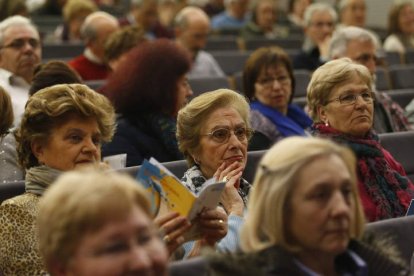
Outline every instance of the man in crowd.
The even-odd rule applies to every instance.
[[[362,28],[350,26],[342,28],[336,32],[332,38],[329,49],[329,55],[331,59],[346,57],[350,58],[355,62],[366,66],[375,80],[376,63],[378,48],[379,44],[374,34]],[[407,119],[404,115],[404,110],[385,93],[376,91],[375,87],[372,88],[375,93],[374,110],[374,128],[377,133],[412,130]]]
[[[151,40],[158,38],[173,38],[173,34],[171,30],[165,27],[161,24],[159,20],[158,7],[158,0],[130,0],[130,9],[126,17],[120,19],[119,22],[121,26],[132,25],[140,25],[145,31],[146,37]]]
[[[188,50],[191,54],[193,62],[192,68],[188,75],[190,77],[209,77],[226,76],[212,55],[202,50],[205,47],[210,30],[210,22],[206,13],[198,7],[186,7],[178,13],[175,19],[175,30],[176,42]]]
[[[14,123],[15,127],[19,124],[28,98],[28,92],[33,76],[34,69],[41,62],[41,47],[39,34],[36,28],[29,19],[18,15],[7,18],[0,23],[0,84],[11,96],[15,119]]]
[[[99,80],[106,79],[110,71],[109,67],[106,64],[104,58],[104,44],[109,35],[119,29],[118,21],[115,17],[105,12],[98,11],[91,14],[86,18],[81,27],[81,35],[86,46],[83,54],[73,59],[68,64],[79,73],[83,80]]]
[[[361,28],[365,27],[366,15],[366,7],[365,0],[340,0],[338,4],[338,8],[340,20],[340,26],[356,26]]]
[[[222,12],[214,16],[211,21],[213,29],[239,29],[247,23],[248,19],[247,15],[248,11],[249,0],[224,0],[225,7],[225,11]]]
[[[329,42],[334,31],[337,19],[337,15],[334,9],[330,5],[322,3],[314,3],[307,7],[304,16],[304,20],[305,28],[304,26],[305,40],[302,49],[299,55],[294,58],[293,63],[293,67],[296,69],[305,69],[313,71],[328,60],[328,52]]]

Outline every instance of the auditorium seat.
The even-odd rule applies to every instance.
[[[399,52],[385,52],[385,54],[384,58],[387,66],[398,65],[402,64],[402,60],[401,56]]]
[[[242,71],[244,67],[246,61],[250,55],[252,53],[248,52],[242,52],[237,50],[235,51],[214,51],[210,52],[216,60],[220,66],[221,68],[227,76],[231,76],[237,72]]]
[[[229,89],[230,85],[229,81],[227,77],[206,77],[202,78],[189,78],[188,81],[193,92],[193,97],[195,97],[205,92],[216,90],[221,88],[225,88]]]
[[[414,65],[394,65],[389,67],[389,74],[391,82],[392,88],[395,89],[414,88]]]
[[[229,50],[236,51],[234,50],[239,50],[239,46],[238,41],[236,36],[215,36],[213,37],[209,37],[208,39],[204,50],[207,51],[216,51]]]
[[[296,37],[292,36],[285,38],[266,39],[268,38],[258,38],[245,40],[244,43],[245,50],[250,51],[255,50],[258,48],[263,47],[274,46],[278,46],[286,50],[287,49],[301,49],[303,41],[303,37],[301,36]]]
[[[409,88],[411,89],[397,89],[385,91],[391,98],[403,108],[404,108],[410,103],[413,98],[414,100],[414,88]]]
[[[7,199],[23,194],[25,191],[25,182],[23,181],[19,181],[17,182],[1,183],[0,186],[0,204]]]
[[[404,168],[408,176],[414,184],[414,164],[413,160],[414,152],[414,131],[407,131],[405,132],[399,132],[387,133],[379,134],[380,142],[383,147],[392,154],[392,155]]]
[[[69,60],[83,53],[84,49],[84,45],[80,43],[46,43],[42,45],[42,60],[58,59]]]
[[[306,97],[307,91],[307,87],[311,78],[311,72],[307,70],[294,70],[293,72],[295,79],[295,86],[294,97]]]
[[[375,74],[376,76],[376,87],[377,91],[390,90],[391,88],[388,70],[386,68],[382,67],[377,67],[376,70]]]

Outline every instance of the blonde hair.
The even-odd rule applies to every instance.
[[[319,122],[321,121],[318,115],[318,107],[326,105],[333,91],[337,86],[342,85],[351,80],[357,75],[370,89],[373,87],[373,80],[369,71],[365,66],[352,62],[352,60],[348,58],[341,58],[339,59],[333,60],[326,63],[315,70],[309,83],[307,89],[307,102],[310,114],[314,122]]]
[[[54,128],[58,125],[67,120],[70,115],[75,115],[87,118],[93,118],[97,121],[101,136],[102,142],[108,142],[112,139],[115,128],[115,115],[114,108],[106,97],[94,91],[85,85],[79,84],[58,84],[40,90],[30,97],[26,105],[25,111],[23,115],[21,123],[16,133],[17,149],[19,160],[22,167],[27,169],[31,167],[39,165],[38,161],[31,150],[31,145],[33,141],[47,142]]]
[[[319,138],[303,137],[289,137],[276,144],[265,154],[260,162],[249,196],[248,208],[249,212],[241,232],[241,246],[244,251],[249,252],[258,251],[273,245],[279,245],[292,252],[301,250],[300,245],[292,243],[289,239],[289,233],[288,224],[290,217],[288,210],[290,206],[290,200],[297,184],[297,178],[303,168],[317,157],[333,155],[338,156],[345,164],[351,176],[352,188],[352,196],[355,206],[353,217],[350,228],[350,238],[360,238],[364,228],[364,214],[358,195],[356,171],[356,159],[352,151],[331,141]]]
[[[241,116],[247,128],[250,128],[250,110],[249,105],[245,98],[237,92],[227,89],[221,89],[203,93],[195,98],[178,112],[177,123],[177,133],[176,133],[180,151],[183,153],[190,167],[195,164],[192,155],[200,150],[200,135],[206,121],[212,112],[220,108],[234,108]]]
[[[142,209],[146,215],[150,218],[150,204],[144,188],[128,176],[113,172],[101,172],[88,170],[86,171],[74,171],[63,174],[43,195],[40,202],[37,220],[37,227],[40,251],[44,259],[45,265],[49,270],[53,264],[59,263],[66,266],[70,261],[85,234],[95,232],[109,222],[122,219],[128,216],[134,207]]]
[[[82,12],[86,12],[90,14],[96,11],[98,11],[98,8],[94,2],[90,0],[71,0],[67,1],[63,8],[63,16],[66,22],[70,21],[74,18],[80,13]]]

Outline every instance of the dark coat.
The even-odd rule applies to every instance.
[[[201,257],[184,261],[175,262],[170,265],[169,276],[189,276],[193,275],[198,276],[269,276],[307,276],[295,262],[293,255],[279,246],[273,246],[258,252],[252,253],[213,253],[205,257]],[[359,255],[366,262],[368,269],[368,275],[372,276],[405,275],[409,275],[409,270],[407,266],[400,256],[394,245],[385,237],[379,237],[375,238],[371,233],[364,236],[364,242],[355,241],[351,241],[348,248]],[[335,262],[347,262],[346,257],[340,255]],[[348,263],[343,263],[342,267],[350,268]]]
[[[127,154],[127,167],[141,165],[144,159],[148,159],[152,156],[160,162],[165,162],[183,159],[183,157],[174,155],[169,152],[162,141],[162,137],[160,137],[156,134],[152,132],[151,127],[146,124],[143,120],[137,119],[132,120],[122,117],[117,120],[117,129],[112,141],[109,143],[102,146],[102,157],[125,153]]]
[[[221,276],[221,275],[232,276],[241,276],[245,275],[262,276],[280,276],[284,275],[295,276],[304,276],[306,275],[295,262],[292,254],[278,246],[274,246],[255,253],[240,254],[224,256],[211,256],[208,262],[210,267],[208,275]],[[354,241],[350,241],[349,248],[358,254],[367,264],[369,272],[368,275],[409,275],[409,271],[405,264],[396,257],[390,257],[390,253],[395,255],[395,252],[391,250],[386,253],[387,247],[382,250],[371,244]],[[339,256],[336,261],[345,260]]]

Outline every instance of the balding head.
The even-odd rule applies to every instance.
[[[195,7],[186,7],[179,12],[176,17],[174,21],[175,29],[175,33],[177,42],[186,48],[195,56],[198,51],[204,48],[207,40],[208,35],[210,31],[210,22],[209,18],[205,12],[199,8]]]
[[[119,29],[119,25],[117,19],[113,16],[105,12],[97,11],[87,16],[84,22],[81,27],[81,35],[87,47],[99,58],[103,60],[104,54],[104,45],[107,38],[114,32]]]

